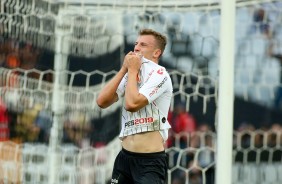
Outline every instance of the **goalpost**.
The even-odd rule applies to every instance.
[[[221,18],[220,41],[220,49],[219,72],[219,85],[218,114],[217,135],[216,166],[216,184],[232,183],[232,143],[233,133],[234,91],[234,62],[235,56],[234,52],[235,42],[235,11],[236,3],[232,0],[227,1],[221,1]]]
[[[187,111],[194,107],[189,104],[194,100],[203,101],[203,112],[206,112],[207,104],[214,99],[217,107],[215,121],[217,133],[216,152],[216,184],[231,183],[232,160],[233,114],[234,93],[247,100],[252,100],[263,104],[273,97],[274,89],[278,82],[274,80],[268,81],[269,76],[277,71],[267,69],[260,84],[263,88],[256,87],[256,71],[251,70],[244,76],[246,65],[254,67],[263,65],[258,58],[260,56],[255,45],[250,46],[249,39],[245,39],[248,35],[247,25],[251,25],[251,17],[241,17],[243,21],[238,21],[235,10],[240,8],[244,14],[251,16],[255,9],[265,4],[270,10],[275,9],[275,0],[224,1],[212,0],[177,0],[173,1],[167,0],[150,1],[114,0],[93,1],[89,0],[1,0],[0,31],[9,38],[26,42],[30,42],[34,45],[55,52],[54,68],[51,72],[55,78],[54,83],[46,82],[41,78],[50,71],[11,69],[1,69],[0,89],[1,95],[5,100],[9,101],[16,96],[21,101],[15,102],[27,108],[37,103],[54,113],[49,146],[50,173],[48,182],[52,184],[57,182],[57,171],[60,164],[57,153],[60,144],[63,122],[66,118],[65,111],[85,111],[87,115],[93,117],[106,116],[120,107],[120,103],[102,112],[95,104],[95,99],[101,87],[110,77],[114,75],[115,71],[106,72],[96,71],[90,72],[78,71],[72,72],[68,71],[68,56],[76,56],[88,58],[96,58],[100,56],[109,54],[119,48],[121,61],[124,53],[124,46],[131,43],[139,29],[147,26],[165,33],[169,39],[168,48],[163,57],[163,64],[175,69],[170,73],[174,82],[174,99],[179,98],[185,102]],[[86,77],[85,87],[78,87],[71,85],[77,75],[82,75]],[[7,85],[7,81],[13,78],[18,82],[17,87]],[[100,84],[90,85],[93,77],[101,78]],[[34,80],[28,76],[33,72],[38,73],[40,77]],[[266,41],[266,38],[257,36],[254,39]],[[235,48],[237,43],[242,44],[242,49]],[[19,72],[21,76],[13,76],[13,71]],[[108,145],[113,149],[119,149],[117,145]],[[238,22],[243,24],[242,28],[238,30]],[[246,84],[245,78],[254,80]],[[265,46],[256,45],[262,48],[266,50]],[[255,85],[256,92],[251,91]],[[169,62],[174,60],[176,65]],[[255,59],[248,57],[255,55]],[[180,169],[183,169],[181,165],[177,165]],[[267,95],[271,97],[260,98]],[[172,167],[169,172],[174,172]],[[204,168],[198,169],[205,172]],[[184,169],[189,174],[190,170]],[[114,139],[113,144],[118,143]],[[239,35],[235,35],[236,30]],[[274,21],[274,24],[280,24]],[[255,94],[259,94],[256,98]],[[189,182],[188,178],[185,182]]]

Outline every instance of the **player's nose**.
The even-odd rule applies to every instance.
[[[137,53],[135,52],[140,52],[140,49],[137,44],[134,48],[134,52]]]

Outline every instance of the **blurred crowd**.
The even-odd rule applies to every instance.
[[[1,110],[0,115],[0,140],[4,140],[11,139],[17,142],[30,141],[34,141],[39,139],[37,138],[42,136],[44,130],[42,126],[40,126],[46,122],[41,122],[41,113],[45,113],[43,111],[39,113],[43,108],[38,104],[31,108],[21,109],[20,111],[10,108],[9,103],[13,101],[13,105],[16,105],[20,102],[17,102],[17,96],[10,93],[10,102],[4,101],[4,96],[0,96],[0,106]],[[39,48],[35,47],[30,43],[21,42],[15,39],[6,38],[0,31],[1,35],[0,40],[0,66],[9,69],[15,69],[19,68],[23,70],[27,70],[36,68],[42,52]],[[5,75],[0,81],[0,87],[9,88],[17,88],[18,76],[21,75],[19,71],[12,71],[7,81]],[[38,73],[30,72],[28,77],[37,78],[38,80],[39,76]],[[5,95],[4,90],[0,95]]]
[[[2,67],[11,68],[9,69],[15,68],[30,69],[35,68],[40,56],[42,52],[39,48],[35,47],[30,43],[27,43],[21,42],[15,39],[10,39],[1,37],[0,44],[0,66]]]

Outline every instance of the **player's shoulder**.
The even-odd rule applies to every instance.
[[[144,63],[145,67],[151,71],[153,71],[153,73],[155,73],[159,75],[169,75],[169,74],[165,67],[158,64],[145,58],[143,60],[143,65]]]

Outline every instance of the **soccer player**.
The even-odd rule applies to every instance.
[[[136,183],[141,184],[162,184],[166,183],[167,171],[167,157],[165,150],[164,144],[168,137],[168,130],[170,127],[167,117],[173,93],[171,78],[165,68],[157,64],[164,51],[167,41],[165,36],[151,29],[144,29],[139,32],[139,35],[135,43],[134,52],[130,52],[125,56],[122,67],[118,72],[104,87],[101,91],[97,99],[97,104],[102,108],[106,108],[123,97],[124,101],[123,105],[121,122],[122,126],[119,136],[122,142],[122,149],[116,158],[114,165],[111,183],[116,184],[132,184]]]

